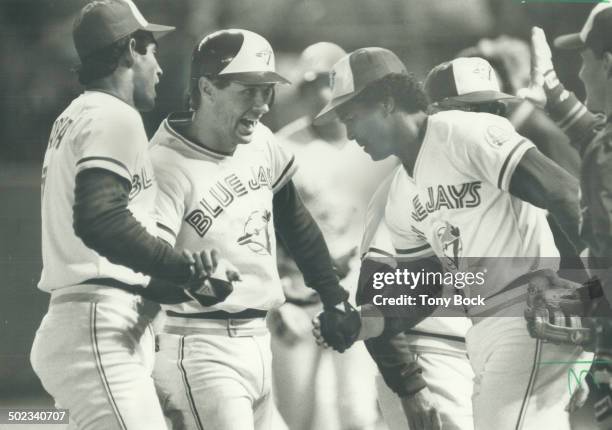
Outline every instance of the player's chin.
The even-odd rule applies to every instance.
[[[156,96],[154,92],[153,94],[138,98],[135,102],[136,107],[139,111],[144,112],[148,112],[154,109],[155,105],[155,100]]]

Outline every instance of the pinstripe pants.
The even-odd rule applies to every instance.
[[[466,335],[468,353],[475,375],[473,399],[474,421],[474,430],[538,430],[545,429],[570,430],[569,415],[565,408],[569,401],[571,388],[568,384],[570,373],[580,365],[581,360],[585,360],[591,354],[584,354],[581,349],[570,345],[555,345],[531,338],[527,331],[525,320],[521,317],[490,317],[473,326]]]
[[[53,396],[57,407],[69,409],[70,429],[95,430],[167,430],[151,374],[154,363],[154,336],[150,324],[154,312],[144,312],[142,299],[116,289],[107,295],[97,293],[91,294],[81,292],[64,297],[59,301],[54,298],[36,334],[30,357],[33,368],[46,391]]]

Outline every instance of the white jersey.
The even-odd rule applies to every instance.
[[[411,345],[420,351],[431,351],[439,349],[455,351],[465,353],[465,336],[471,324],[462,307],[450,305],[449,307],[440,308],[433,313],[431,317],[424,320],[409,331],[411,338]],[[360,248],[361,259],[370,258],[380,258],[384,261],[394,256],[395,252],[391,240],[391,236],[384,221],[384,216],[388,193],[394,174],[392,174],[383,181],[372,197],[367,209],[363,237]],[[444,288],[443,297],[451,297],[456,291],[451,288]]]
[[[427,121],[425,135],[415,164],[413,180],[402,166],[398,167],[391,184],[386,210],[386,221],[392,236],[393,245],[400,256],[415,256],[433,250],[440,258],[446,270],[453,272],[484,272],[484,285],[464,289],[467,296],[481,295],[485,299],[501,290],[520,275],[543,267],[557,268],[558,259],[541,259],[541,257],[559,257],[544,211],[513,196],[508,192],[512,175],[523,155],[535,145],[519,135],[505,118],[489,114],[457,111],[446,111],[430,116]],[[507,293],[508,300],[522,292],[514,290]]]
[[[276,134],[281,144],[297,157],[300,167],[294,178],[294,182],[304,202],[323,233],[331,254],[335,258],[341,257],[358,245],[366,204],[381,179],[387,176],[397,162],[394,156],[383,162],[375,163],[362,149],[343,138],[336,142],[327,142],[314,133],[307,117],[302,117],[287,125]]]
[[[128,207],[134,216],[151,234],[156,234],[153,215],[156,187],[148,152],[148,142],[140,114],[132,106],[109,94],[96,91],[86,91],[69,105],[54,123],[43,163],[42,182],[42,245],[43,267],[39,288],[49,292],[56,289],[81,283],[92,278],[112,278],[128,284],[147,285],[149,278],[126,267],[113,264],[85,245],[76,235],[73,228],[73,214],[75,178],[79,172],[89,168],[100,168],[111,171],[130,181],[132,185]]]
[[[238,146],[231,156],[212,151],[190,141],[177,132],[167,118],[153,137],[151,153],[159,188],[156,210],[160,237],[178,249],[197,251],[204,249],[218,249],[222,258],[230,262],[238,269],[242,280],[234,283],[234,291],[222,302],[210,307],[204,307],[194,301],[165,307],[170,310],[183,314],[222,310],[234,313],[250,308],[264,310],[276,307],[285,301],[276,265],[276,248],[272,201],[273,195],[291,179],[296,169],[294,159],[276,143],[270,129],[258,123],[251,143]]]

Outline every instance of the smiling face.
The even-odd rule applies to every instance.
[[[231,81],[229,85],[223,88],[211,87],[209,98],[211,104],[209,112],[214,116],[214,120],[210,122],[212,128],[211,132],[223,147],[230,149],[239,144],[247,144],[251,142],[256,126],[263,116],[269,111],[274,91],[274,84],[247,85]]]
[[[144,55],[135,51],[133,67],[134,85],[134,103],[136,108],[140,111],[149,111],[154,108],[156,95],[156,86],[159,82],[161,76],[163,72],[157,61],[157,47],[156,43],[152,42],[147,45]]]
[[[375,161],[381,160],[395,154],[393,126],[390,115],[385,113],[385,109],[382,103],[366,103],[354,100],[352,100],[336,108],[339,120],[345,125],[348,139],[353,140]]]

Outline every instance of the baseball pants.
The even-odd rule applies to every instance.
[[[69,409],[69,429],[94,430],[163,430],[167,429],[151,375],[154,361],[154,336],[151,326],[152,321],[160,309],[158,305],[131,294],[115,288],[85,285],[80,285],[53,292],[49,309],[36,333],[31,353],[31,364],[46,391],[54,397],[56,407]]]
[[[154,374],[155,382],[163,409],[174,430],[250,430],[278,429],[285,427],[277,414],[272,397],[270,336],[263,318],[247,320],[215,320],[168,317],[164,331],[157,338],[158,346]]]
[[[469,331],[466,337],[469,357],[475,374],[473,401],[475,430],[536,430],[545,429],[570,430],[569,416],[565,408],[570,398],[568,379],[571,372],[578,368],[578,361],[588,359],[589,354],[583,354],[581,349],[570,345],[554,345],[531,338],[527,331],[525,319],[519,317],[489,317],[475,324]]]
[[[472,404],[471,402],[473,381],[473,373],[467,356],[451,352],[447,354],[443,352],[420,352],[415,354],[416,361],[423,369],[422,375],[437,404],[442,422],[442,428],[446,430],[473,430]],[[380,373],[376,379],[379,404],[385,421],[390,430],[419,430],[409,428],[407,420],[399,398],[386,384]]]

